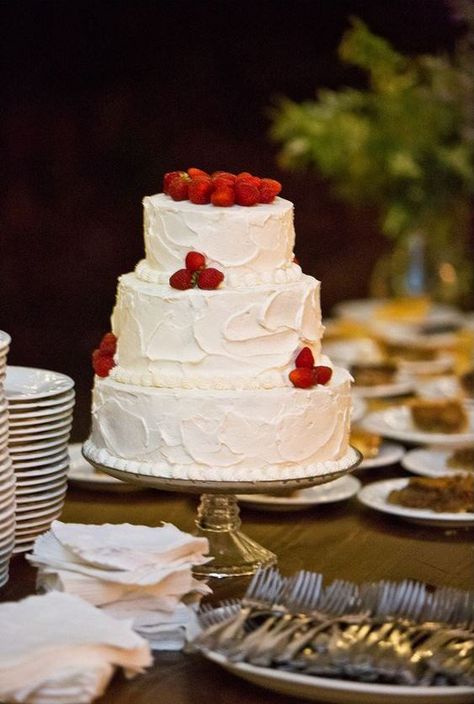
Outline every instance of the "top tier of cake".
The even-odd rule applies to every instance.
[[[221,208],[210,205],[197,205],[188,201],[175,201],[167,195],[161,193],[144,198],[144,230],[146,258],[137,265],[136,274],[142,280],[155,283],[167,284],[171,274],[182,267],[187,253],[191,250],[205,253],[208,266],[224,271],[227,285],[233,287],[245,287],[261,283],[281,283],[298,280],[301,276],[301,268],[293,262],[293,250],[295,238],[293,219],[293,205],[290,201],[277,197],[271,204],[259,204],[253,207],[235,205],[230,208]]]

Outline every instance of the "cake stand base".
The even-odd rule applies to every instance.
[[[316,476],[255,482],[249,481],[214,481],[183,479],[132,472],[125,469],[126,462],[112,457],[99,461],[95,449],[87,440],[82,449],[85,459],[97,469],[113,476],[123,481],[161,490],[199,494],[201,498],[196,521],[197,535],[208,538],[209,544],[209,553],[213,559],[208,564],[196,566],[193,570],[194,575],[217,578],[247,576],[256,572],[260,567],[274,565],[277,561],[276,555],[250,538],[240,531],[241,524],[236,494],[251,493],[283,493],[329,482],[356,468],[362,459],[361,453],[351,447],[350,462],[346,460],[335,466],[332,472]]]
[[[239,530],[241,523],[236,495],[202,494],[198,511],[198,516],[196,522],[198,536],[207,538],[209,545],[209,553],[213,556],[213,560],[209,563],[197,566],[193,569],[194,575],[219,578],[233,576],[244,576],[253,574],[261,567],[266,567],[276,564],[277,558],[275,554],[263,547]]]

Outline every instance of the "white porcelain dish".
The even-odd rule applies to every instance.
[[[443,513],[425,509],[411,508],[389,503],[388,496],[392,490],[398,490],[404,488],[410,480],[406,478],[399,478],[374,482],[363,487],[356,496],[360,502],[369,508],[419,524],[425,524],[444,528],[474,526],[474,513],[461,512],[457,513]]]
[[[425,432],[417,429],[412,420],[410,409],[402,405],[397,405],[378,411],[374,411],[363,418],[360,425],[367,430],[398,441],[424,445],[434,445],[450,447],[474,443],[474,408],[467,407],[466,412],[468,416],[468,428],[466,432],[458,433],[439,433]]]
[[[418,448],[410,451],[406,453],[402,460],[402,464],[404,468],[413,473],[421,476],[436,477],[459,474],[469,474],[473,471],[452,468],[447,465],[447,460],[452,454],[453,450],[448,450],[429,448]]]
[[[12,400],[40,398],[57,395],[68,391],[74,387],[74,382],[71,378],[64,374],[48,370],[16,366],[7,366],[6,377],[4,387],[7,398],[11,398]]]
[[[358,479],[349,474],[330,482],[296,491],[289,496],[260,494],[247,494],[237,495],[239,503],[262,510],[273,511],[290,511],[306,509],[318,505],[327,504],[346,500],[357,494],[361,485]]]
[[[382,442],[378,453],[376,457],[364,459],[356,470],[376,468],[392,465],[400,461],[403,457],[405,453],[405,448],[401,445],[394,443],[386,442]]]
[[[474,688],[466,687],[415,687],[380,684],[364,683],[292,673],[280,670],[254,666],[246,663],[232,663],[219,653],[205,652],[204,655],[210,660],[240,678],[269,690],[292,698],[297,697],[307,700],[333,704],[472,704],[474,700]]]

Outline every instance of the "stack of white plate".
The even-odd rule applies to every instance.
[[[4,392],[4,382],[6,370],[6,361],[11,339],[7,333],[0,331],[0,588],[8,581],[9,571],[9,562],[14,545],[15,533],[15,477],[12,464],[8,450],[8,407]]]
[[[9,413],[9,435],[8,446],[16,479],[16,525],[14,554],[30,550],[36,538],[48,530],[52,522],[61,515],[67,488],[67,475],[69,462],[68,444],[72,423],[74,403],[74,381],[66,375],[42,369],[7,366],[5,389]]]

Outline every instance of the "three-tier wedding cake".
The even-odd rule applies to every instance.
[[[219,172],[211,176],[197,169],[165,175],[164,193],[144,198],[145,257],[133,272],[120,276],[111,333],[106,335],[93,360],[96,371],[93,394],[91,437],[86,443],[87,456],[99,463],[141,474],[183,479],[264,481],[321,475],[349,467],[354,461],[354,452],[348,445],[351,412],[350,375],[321,355],[320,282],[303,274],[293,255],[294,233],[292,203],[278,196],[278,183],[246,174],[235,175]]]

